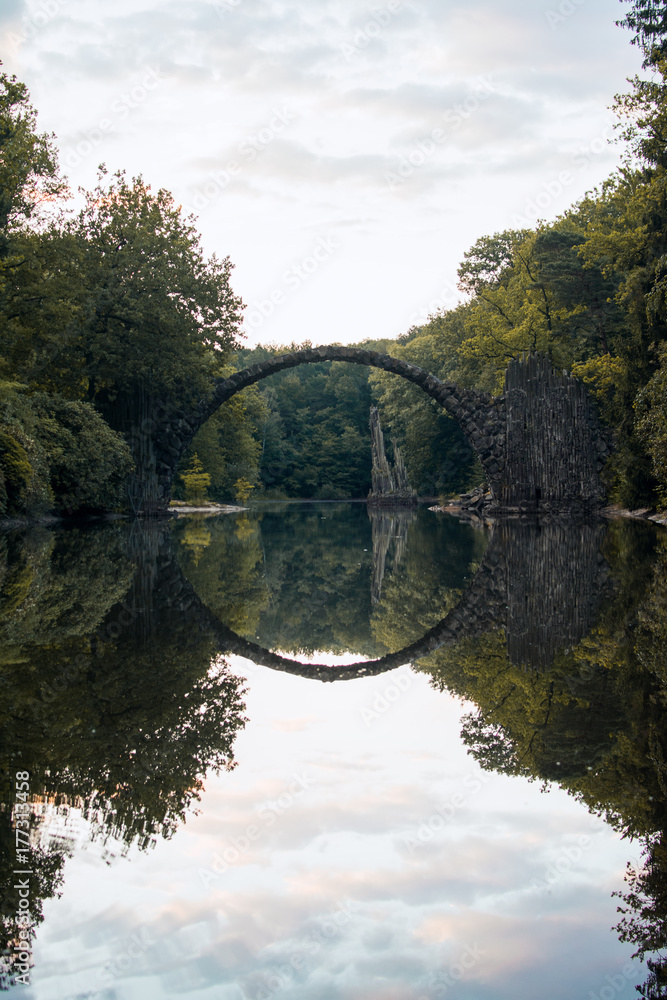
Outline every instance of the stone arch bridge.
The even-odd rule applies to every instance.
[[[280,371],[303,364],[336,361],[375,367],[399,376],[416,385],[455,418],[481,462],[494,505],[499,510],[545,510],[564,511],[600,507],[605,499],[600,474],[611,449],[608,437],[597,418],[584,384],[570,376],[553,372],[548,358],[534,354],[511,362],[507,369],[503,396],[497,397],[445,381],[403,360],[359,347],[324,346],[287,353],[251,366],[217,382],[211,396],[188,414],[155,402],[140,427],[127,434],[138,471],[130,486],[130,498],[136,513],[159,514],[167,507],[179,460],[199,429],[221,405],[240,391]]]

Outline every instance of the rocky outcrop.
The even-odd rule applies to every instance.
[[[378,408],[371,407],[370,416],[372,471],[372,487],[367,499],[368,504],[375,506],[413,506],[417,504],[417,496],[415,491],[410,488],[406,469],[397,442],[393,440],[394,464],[390,463],[387,457]]]

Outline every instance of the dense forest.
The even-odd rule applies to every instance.
[[[53,137],[40,134],[25,85],[2,73],[0,95],[0,517],[128,509],[138,427],[150,426],[153,412],[189,412],[212,391],[215,379],[286,348],[270,346],[242,348],[243,303],[231,288],[232,261],[205,257],[192,217],[185,217],[166,190],[153,193],[144,179],[101,173],[79,211],[70,210],[68,187],[59,172]],[[637,0],[623,22],[643,51],[645,74],[614,102],[625,151],[622,168],[552,222],[483,236],[465,254],[457,275],[465,301],[453,310],[441,311],[396,339],[364,342],[468,387],[500,393],[506,363],[523,350],[540,351],[587,383],[617,445],[606,472],[611,499],[629,507],[667,502],[667,149],[667,22],[664,5]],[[370,483],[369,405],[377,404],[388,435],[400,444],[413,486],[423,495],[448,494],[481,481],[481,470],[455,421],[408,383],[387,373],[325,363],[276,375],[225,404],[201,430],[181,463],[180,474],[200,474],[211,499],[228,500],[244,496],[342,498],[366,496]],[[178,478],[174,494],[183,497],[184,479]]]

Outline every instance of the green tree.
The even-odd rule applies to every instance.
[[[438,495],[463,490],[482,481],[482,471],[456,420],[417,387],[399,377],[374,368],[369,375],[371,387],[378,400],[382,420],[397,440],[404,456],[410,482],[421,495]],[[404,341],[391,346],[390,353],[430,372],[443,379],[465,382],[458,364],[456,348],[463,335],[466,306],[432,318],[424,326],[413,329]]]
[[[630,43],[641,46],[645,56],[644,68],[653,65],[665,52],[666,47],[665,38],[667,34],[667,7],[664,0],[633,0],[632,7],[626,14],[624,19],[616,23],[636,32]]]
[[[109,510],[121,505],[125,497],[125,480],[132,468],[131,452],[122,437],[111,429],[90,404],[82,401],[70,401],[43,393],[27,394],[23,385],[0,383],[0,513],[15,517],[40,514],[52,509],[67,513]]]
[[[194,405],[211,390],[211,380],[237,338],[243,305],[229,284],[232,267],[230,259],[205,258],[191,219],[185,219],[170,194],[161,188],[155,196],[140,177],[129,183],[121,172],[105,187],[103,173],[96,188],[86,194],[85,208],[67,225],[67,233],[77,242],[81,257],[81,281],[85,289],[85,318],[78,338],[62,353],[60,370],[54,375],[54,388],[80,395],[81,379],[85,380],[84,396],[104,413],[113,427],[125,423],[135,397],[144,393],[175,398],[183,409]]]
[[[0,80],[0,261],[9,251],[8,231],[14,230],[36,214],[40,206],[60,197],[66,188],[58,173],[57,160],[53,144],[53,136],[36,132],[36,112],[30,104],[27,86],[2,71]]]
[[[246,478],[239,478],[235,484],[235,497],[238,503],[243,504],[247,502],[254,487]]]
[[[181,475],[191,463],[195,451],[211,478],[209,493],[215,501],[228,502],[235,498],[235,482],[242,477],[255,484],[260,480],[259,463],[261,451],[261,428],[267,411],[263,398],[256,386],[252,386],[235,396],[215,412],[197,433],[182,458],[179,467]],[[180,486],[176,485],[173,495],[182,499]]]
[[[210,484],[211,478],[210,474],[204,471],[203,466],[196,453],[193,456],[190,469],[181,475],[185,491],[185,500],[191,503],[207,502],[207,489]]]
[[[122,433],[130,445],[145,505],[162,504],[158,466],[169,462],[170,441],[164,441],[164,422],[192,411],[211,392],[238,334],[243,304],[230,288],[231,261],[205,257],[191,219],[185,219],[169,193],[160,189],[155,195],[140,177],[130,182],[119,172],[106,185],[103,171],[95,189],[86,193],[85,207],[62,228],[62,238],[74,246],[76,281],[72,286],[71,301],[79,303],[65,341],[47,371],[40,372],[37,383],[42,390],[92,403],[114,430]]]

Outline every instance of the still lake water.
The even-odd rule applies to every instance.
[[[630,999],[649,971],[615,929],[626,867],[651,847],[647,935],[665,939],[667,690],[667,531],[643,522],[504,524],[481,530],[427,510],[370,516],[364,504],[272,504],[222,517],[11,533],[2,538],[0,601],[3,790],[0,818],[2,912],[14,973],[22,974],[14,914],[21,907],[16,870],[28,870],[29,914],[36,923],[27,984],[12,989],[30,1000],[163,1000],[439,1000]]]

